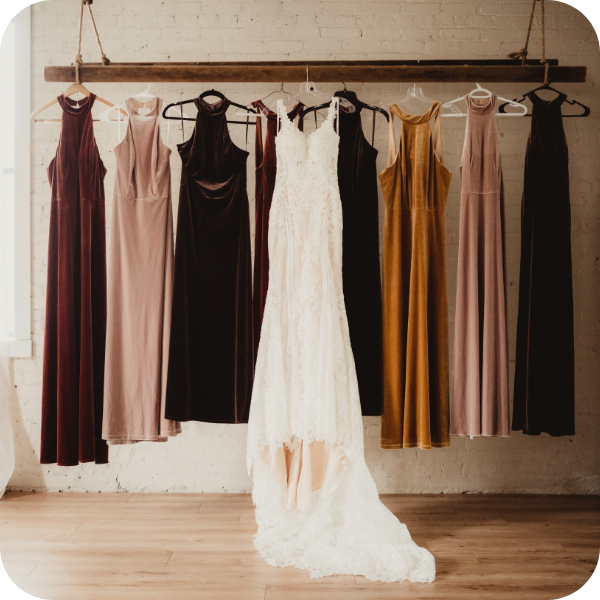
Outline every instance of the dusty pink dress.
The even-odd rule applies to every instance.
[[[505,235],[504,198],[501,162],[494,113],[496,97],[477,101],[467,96],[468,111],[465,140],[460,170],[462,186],[454,354],[454,371],[450,431],[452,435],[475,436],[509,436],[508,370]]]
[[[108,301],[103,424],[102,437],[110,444],[124,444],[142,441],[166,441],[167,437],[181,433],[181,424],[163,418],[168,360],[173,276],[173,230],[171,201],[170,150],[162,143],[158,119],[163,101],[158,98],[147,105],[131,98],[125,101],[129,119],[126,137],[115,149],[117,167],[114,192],[108,286]],[[144,116],[137,112],[143,106],[152,107],[151,112]]]

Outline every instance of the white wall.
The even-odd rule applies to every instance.
[[[499,58],[522,47],[530,8],[530,0],[412,1],[397,2],[293,1],[102,0],[93,7],[106,54],[114,61],[282,60],[303,59]],[[600,221],[600,102],[595,94],[600,74],[599,45],[592,27],[573,7],[550,1],[547,8],[547,54],[571,65],[588,65],[588,83],[558,86],[592,107],[591,118],[564,120],[570,152],[576,347],[576,436],[570,438],[530,437],[514,432],[509,439],[452,439],[451,447],[443,450],[379,450],[379,418],[365,418],[367,460],[381,492],[501,492],[600,493],[599,317]],[[11,373],[13,387],[12,406],[16,440],[16,469],[9,486],[13,490],[249,492],[252,483],[245,469],[246,425],[185,424],[183,435],[165,444],[144,443],[110,450],[109,466],[84,465],[69,468],[39,465],[43,339],[50,198],[46,169],[56,150],[60,124],[36,124],[32,134],[32,259],[34,358],[13,360]],[[78,3],[71,0],[49,0],[32,8],[32,105],[37,107],[64,90],[64,85],[43,83],[43,66],[70,64],[76,51]],[[530,119],[505,119],[498,122],[506,188],[511,382],[513,377],[519,266],[520,208],[525,147]],[[458,169],[464,134],[464,120],[448,119],[443,122],[444,156],[454,176],[446,211],[451,347],[453,338],[460,190]],[[117,126],[97,123],[95,129],[100,152],[109,171],[106,180],[108,238],[109,242]],[[365,102],[384,106],[404,96],[407,84],[365,84],[351,86]],[[246,104],[277,88],[277,84],[217,85],[235,101]],[[199,84],[154,84],[152,89],[167,101],[193,97],[208,86]],[[451,99],[472,89],[470,84],[423,84],[424,93],[438,100]],[[92,85],[93,91],[115,103],[146,86],[129,84]],[[181,163],[173,143],[181,140],[181,131],[175,123],[171,128],[174,205],[176,211]],[[99,56],[89,17],[85,15],[84,62],[98,62]],[[376,145],[380,151],[379,172],[385,167],[387,132],[383,119],[377,119]],[[498,84],[491,86],[498,95],[513,98],[534,87],[530,85]],[[253,216],[253,154],[248,158],[250,209]],[[540,57],[539,27],[532,32],[531,57]],[[235,143],[244,147],[244,127],[231,126]],[[341,87],[339,82],[321,86],[332,93]],[[415,104],[413,112],[422,112],[425,106]],[[380,221],[383,217],[383,204],[380,199]]]

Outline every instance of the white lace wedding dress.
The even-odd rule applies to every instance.
[[[342,290],[342,209],[337,178],[338,136],[333,126],[337,104],[330,108],[327,120],[309,136],[298,130],[288,118],[282,102],[277,102],[281,129],[276,140],[277,174],[269,224],[269,285],[256,368],[249,422],[247,458],[254,477],[253,497],[259,529],[254,544],[268,564],[308,569],[312,578],[338,574],[362,575],[372,580],[430,582],[435,578],[434,556],[413,542],[407,529],[379,500],[377,489],[364,460],[363,428],[356,375]]]

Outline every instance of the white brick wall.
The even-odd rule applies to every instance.
[[[458,58],[502,57],[522,46],[530,8],[529,0],[412,1],[394,2],[298,1],[98,0],[93,6],[106,54],[114,61],[159,61],[329,59]],[[549,1],[547,8],[547,53],[564,63],[588,65],[588,84],[558,86],[592,107],[591,118],[564,120],[570,151],[576,346],[577,435],[572,438],[528,437],[516,432],[508,439],[453,439],[449,449],[385,451],[378,449],[379,418],[365,418],[366,458],[381,492],[458,492],[462,491],[582,493],[600,493],[600,419],[599,390],[600,238],[600,103],[595,93],[600,74],[599,49],[596,35],[586,18],[567,5]],[[111,450],[109,466],[56,467],[39,465],[43,333],[50,198],[46,169],[56,150],[59,124],[36,124],[32,134],[32,259],[34,358],[14,360],[11,369],[17,465],[9,487],[16,490],[248,492],[252,483],[245,470],[246,425],[185,424],[183,435],[165,444],[140,444]],[[33,106],[38,106],[64,90],[64,85],[43,83],[43,66],[71,63],[76,47],[78,8],[74,0],[50,0],[32,7]],[[519,266],[520,204],[525,147],[530,119],[498,120],[506,186],[511,370],[513,376]],[[452,343],[460,198],[458,169],[464,134],[464,121],[451,119],[443,121],[444,157],[454,176],[446,211],[449,297]],[[117,125],[95,124],[100,153],[109,171],[106,180],[108,237],[109,241]],[[365,84],[351,86],[365,102],[384,106],[404,96],[407,84]],[[219,88],[236,101],[247,103],[277,88],[272,84],[219,84]],[[199,84],[154,84],[151,89],[167,101],[193,97],[208,86]],[[93,91],[115,102],[144,89],[143,85],[102,84],[93,86]],[[425,94],[444,101],[470,91],[470,84],[424,84]],[[181,129],[172,121],[171,134],[174,204],[176,212],[181,164],[173,143],[181,141]],[[98,49],[86,14],[83,47],[83,60],[98,62]],[[385,167],[387,131],[383,120],[377,119],[378,171]],[[512,98],[530,89],[529,85],[498,84],[490,87],[499,95]],[[539,28],[532,32],[531,57],[540,56]],[[234,142],[244,148],[245,128],[232,126]],[[253,154],[249,158],[249,196],[253,204]],[[332,92],[340,88],[339,82],[320,86]],[[370,116],[366,116],[365,131],[370,131]],[[425,108],[415,104],[413,113]],[[295,92],[296,83],[285,86]]]

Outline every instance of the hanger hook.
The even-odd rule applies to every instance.
[[[345,83],[343,82],[342,82],[344,87],[344,91],[347,91],[347,88]]]

